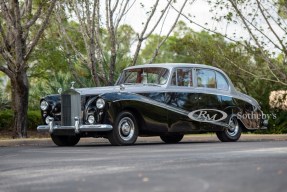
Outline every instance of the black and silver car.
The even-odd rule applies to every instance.
[[[237,91],[228,77],[223,71],[217,68],[200,64],[145,64],[126,68],[121,74],[115,86],[73,89],[68,90],[60,94],[47,96],[41,99],[40,106],[44,124],[37,127],[38,132],[49,132],[55,144],[61,146],[72,146],[77,144],[81,137],[101,137],[106,138],[114,145],[123,145],[134,144],[139,136],[159,136],[165,143],[178,143],[185,134],[211,132],[215,132],[218,138],[224,142],[236,141],[240,138],[242,131],[249,131],[267,128],[267,121],[257,101],[251,97]]]

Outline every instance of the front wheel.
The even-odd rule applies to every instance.
[[[167,133],[169,134],[162,135],[160,136],[161,140],[165,142],[166,143],[177,143],[181,141],[184,136],[183,134],[175,133]]]
[[[240,138],[242,130],[240,126],[237,118],[235,117],[237,116],[234,116],[230,118],[229,123],[229,128],[225,129],[224,131],[216,132],[216,134],[219,140],[223,142],[234,142],[238,140]]]
[[[137,139],[138,135],[138,125],[135,117],[130,112],[124,111],[119,114],[114,124],[113,130],[111,132],[108,136],[108,138],[109,140],[112,145],[130,145],[135,143]]]
[[[79,136],[63,136],[53,135],[52,133],[51,137],[54,143],[59,146],[73,146],[77,144],[79,142],[80,138]]]

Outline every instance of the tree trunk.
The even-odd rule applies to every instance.
[[[91,38],[90,40],[89,55],[90,60],[91,64],[92,74],[94,82],[96,86],[100,86],[100,84],[97,68],[97,63],[95,55],[95,44],[94,39]]]
[[[116,57],[117,57],[116,53],[116,49],[114,48],[112,48],[111,55],[110,59],[111,59],[110,63],[110,67],[109,80],[109,86],[115,85],[114,84],[114,77],[115,71]]]
[[[12,102],[14,114],[14,137],[26,138],[27,136],[27,116],[28,106],[29,88],[29,84],[27,75],[25,71],[21,71],[21,72],[16,73],[14,77],[11,80],[12,88],[13,86],[12,93]]]

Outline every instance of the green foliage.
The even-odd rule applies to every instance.
[[[1,73],[0,76],[0,110],[2,110],[11,108],[11,102],[8,96],[10,95],[6,93],[6,89],[4,84],[3,82],[4,80],[1,81]]]
[[[79,80],[86,88],[93,85],[91,74],[89,70],[80,58],[79,54],[86,54],[86,52],[82,38],[78,38],[82,35],[76,29],[79,25],[73,21],[70,22],[64,21],[60,24],[67,26],[67,32],[70,38],[75,44],[79,53],[75,53],[72,48],[66,43],[65,39],[60,38],[59,32],[57,24],[52,22],[50,26],[46,29],[45,34],[39,43],[38,48],[34,51],[29,60],[29,65],[30,67],[28,71],[30,78],[29,109],[38,109],[40,98],[50,94],[57,94],[59,88],[66,90],[70,88],[71,82]],[[73,69],[76,76],[76,79],[70,70]],[[77,82],[74,87],[82,87]],[[55,21],[55,17],[51,19]]]
[[[62,87],[62,90],[66,90],[70,88],[71,84],[70,84],[73,80],[70,74],[59,71],[58,73],[50,74],[50,78],[48,79],[41,79],[33,80],[35,81],[30,83],[34,85],[30,87],[29,104],[29,108],[35,110],[39,108],[39,102],[41,98],[47,95],[52,94],[58,94],[58,89]]]
[[[36,130],[37,126],[41,124],[43,124],[42,118],[41,115],[40,110],[36,110],[38,111],[28,111],[28,130]]]
[[[28,72],[28,73],[31,79],[32,78],[49,79],[51,75],[55,74],[58,72],[63,71],[67,72],[69,71],[68,64],[67,55],[63,50],[63,46],[64,42],[59,37],[59,36],[56,31],[55,27],[52,25],[45,31],[45,35],[38,44],[38,49],[35,49],[29,60],[29,64],[30,68]]]
[[[9,88],[9,84],[6,83],[7,80],[3,74],[3,73],[0,72],[0,110],[9,109],[11,109],[11,102],[9,98],[9,93],[7,93],[7,91]]]
[[[278,14],[282,17],[286,19],[287,17],[287,0],[278,0],[279,7],[278,10]]]
[[[69,88],[72,81],[76,82],[75,87],[92,87],[94,84],[89,65],[87,64],[88,60],[87,53],[83,39],[84,38],[78,38],[82,35],[79,31],[79,24],[73,21],[63,20],[61,24],[64,26],[69,37],[73,42],[75,49],[64,39],[60,35],[56,25],[52,24],[45,32],[45,36],[39,44],[33,55],[29,61],[30,65],[33,66],[29,72],[31,88],[30,91],[30,108],[34,109],[38,107],[39,98],[45,95],[57,93],[58,88],[65,90]],[[134,30],[128,25],[121,25],[118,29],[117,37],[118,41],[117,50],[117,59],[115,75],[116,79],[120,72],[131,62],[130,51],[130,46],[131,42],[135,36]],[[103,79],[108,76],[109,67],[108,65],[110,57],[110,41],[109,41],[106,29],[101,29],[101,37],[105,43],[103,48],[104,50],[104,67],[103,71],[98,69],[100,75]],[[103,85],[105,85],[104,80],[103,81]]]
[[[11,110],[1,110],[0,113],[0,131],[7,130],[12,130],[13,124],[13,117],[14,119],[13,111]],[[33,130],[35,131],[38,125],[42,124],[42,122],[40,110],[36,111],[28,111],[28,130]]]
[[[0,113],[0,130],[6,130],[12,128],[13,124],[13,112],[10,110],[1,110]]]
[[[287,111],[279,110],[275,110],[273,109],[268,111],[269,113],[274,115],[276,117],[270,117],[268,121],[268,129],[263,131],[257,131],[258,133],[262,133],[279,134],[286,134],[287,132],[287,120],[286,122]]]
[[[1,90],[0,97],[0,110],[10,109],[11,107],[11,101],[7,98],[6,94],[5,96]]]
[[[117,60],[116,67],[115,76],[118,77],[122,70],[128,66],[132,60],[130,55],[131,49],[131,47],[130,46],[132,41],[135,37],[135,32],[130,25],[121,25],[118,30],[118,37],[117,35],[118,42],[118,46],[117,44],[118,49],[117,54]]]

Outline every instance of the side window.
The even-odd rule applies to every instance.
[[[216,88],[216,81],[215,72],[213,70],[205,69],[198,69],[197,72],[197,83],[198,87],[215,88]]]
[[[217,88],[223,90],[228,90],[229,85],[228,84],[225,78],[221,73],[217,72],[216,73],[216,78]]]
[[[179,68],[175,70],[172,76],[172,78],[171,85],[178,86],[184,86],[188,87],[193,86],[192,77],[192,69],[190,68]]]

